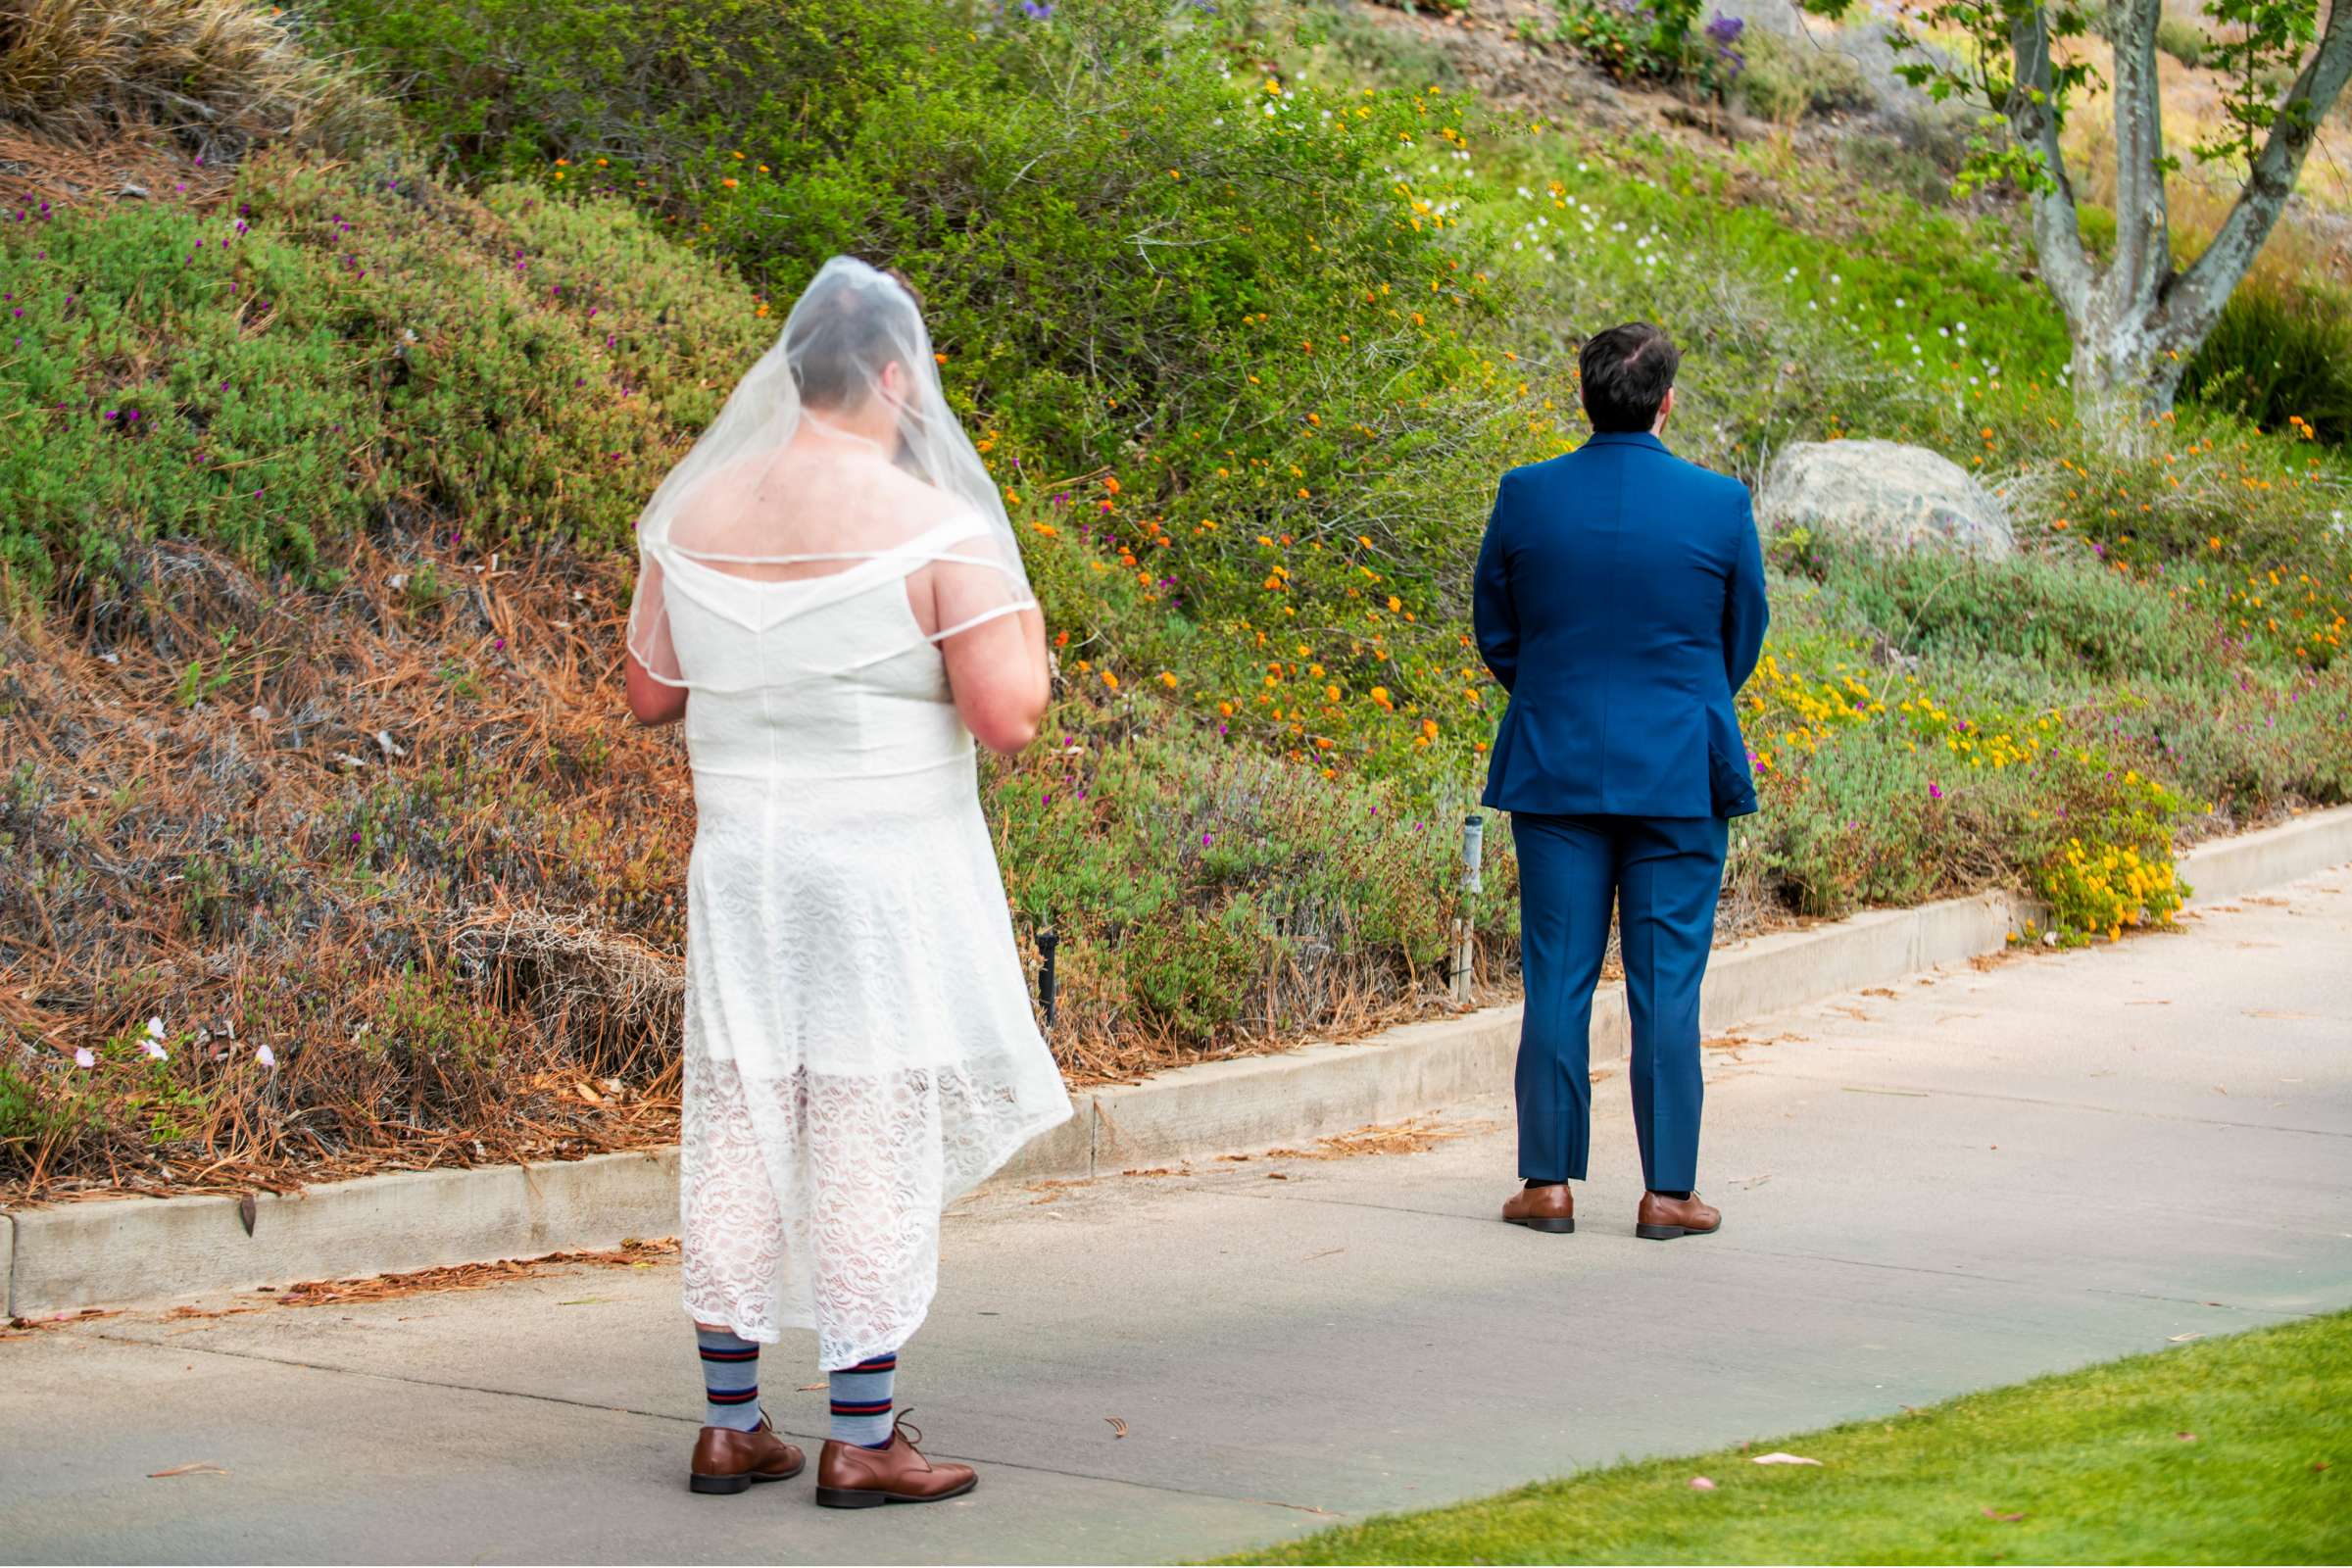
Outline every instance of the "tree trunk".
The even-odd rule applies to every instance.
[[[2033,232],[2045,282],[2066,316],[2073,346],[2069,374],[2079,420],[2129,447],[2171,408],[2186,368],[2284,210],[2319,124],[2352,77],[2352,2],[2333,3],[2316,48],[2290,87],[2224,224],[2184,271],[2173,268],[2166,199],[2160,82],[2154,40],[2162,0],[2116,0],[2109,13],[2114,55],[2117,246],[2109,265],[2094,271],[2084,258],[2073,193],[2059,146],[2055,118],[2045,107],[2052,78],[2049,41],[2038,11],[2020,13],[2012,24],[2011,43],[2020,89],[2009,106],[2012,132],[2052,176],[2032,199]]]
[[[2171,409],[2194,346],[2179,347],[2179,335],[2148,316],[2135,314],[2123,319],[2100,319],[2096,310],[2075,329],[2069,376],[2079,423],[2103,435],[2107,444],[2127,449],[2137,445],[2137,435]]]

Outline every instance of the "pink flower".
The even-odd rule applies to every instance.
[[[276,1062],[274,1053],[269,1045],[265,1044],[258,1048],[255,1054],[258,1062],[267,1069],[274,1069]]]
[[[1943,797],[1938,785],[1931,783],[1928,791],[1930,799],[1934,801],[1940,801]]]
[[[77,1049],[74,1054],[76,1066],[83,1069],[93,1068],[96,1064],[97,1058],[91,1049],[85,1046]]]

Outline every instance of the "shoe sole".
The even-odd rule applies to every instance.
[[[1720,1228],[1720,1221],[1717,1226],[1702,1230],[1672,1226],[1665,1226],[1637,1223],[1636,1235],[1642,1239],[1663,1241],[1690,1236],[1695,1237],[1715,1234]]]
[[[1547,1234],[1573,1234],[1576,1228],[1574,1217],[1562,1218],[1542,1217],[1526,1218],[1511,1218],[1506,1216],[1504,1222]]]
[[[786,1473],[750,1473],[733,1476],[690,1474],[690,1492],[700,1494],[720,1495],[736,1494],[747,1491],[754,1485],[791,1480],[801,1474],[806,1467],[805,1461]]]
[[[977,1486],[977,1476],[958,1487],[928,1496],[903,1495],[874,1491],[818,1487],[815,1491],[815,1501],[821,1506],[836,1508],[866,1508],[894,1504],[916,1504],[945,1500],[970,1493]]]

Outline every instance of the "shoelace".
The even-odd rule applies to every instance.
[[[907,1418],[908,1410],[903,1410],[894,1418],[893,1431],[894,1437],[903,1439],[918,1458],[923,1460],[925,1467],[929,1469],[929,1462],[919,1449],[923,1437],[919,1427],[915,1427]]]

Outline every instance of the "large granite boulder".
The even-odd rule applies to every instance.
[[[1864,541],[1890,551],[1933,550],[1989,560],[2005,559],[2015,552],[2014,536],[2004,506],[1958,465],[1928,449],[1881,440],[1838,440],[1828,443],[1793,443],[1774,456],[1756,495],[1758,521],[1774,532],[1802,527]]]
[[[1867,110],[1880,128],[1919,151],[1926,143],[1962,141],[1976,129],[1973,114],[1957,102],[1938,103],[1895,74],[1898,66],[1928,64],[1950,66],[1953,57],[1925,38],[1898,52],[1886,20],[1859,6],[1843,24],[1806,13],[1796,0],[1703,0],[1694,28],[1719,17],[1742,23],[1748,39],[1766,34],[1781,46],[1785,71],[1814,55],[1840,59],[1855,72],[1854,87],[1865,101],[1844,106],[1848,110]]]
[[[1785,39],[1795,39],[1807,33],[1806,20],[1793,0],[1705,0],[1694,27],[1703,26],[1716,16],[1741,22],[1749,28]],[[1826,31],[1835,31],[1835,24],[1816,24]]]

